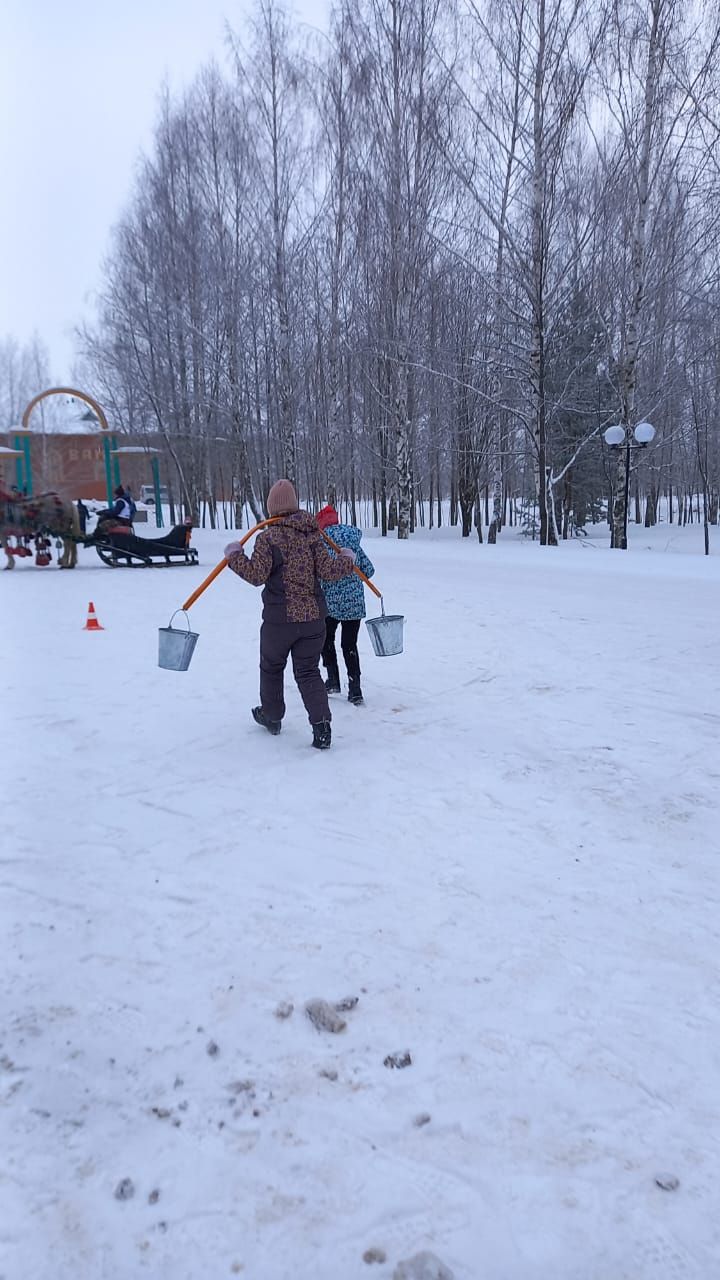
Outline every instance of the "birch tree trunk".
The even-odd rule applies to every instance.
[[[280,185],[280,128],[279,121],[278,52],[274,42],[274,34],[271,25],[268,32],[270,41],[272,144],[273,197],[272,212],[275,257],[273,279],[277,318],[279,368],[278,375],[278,396],[284,473],[292,483],[296,483],[296,445],[290,348],[290,329],[287,284],[287,271],[285,241],[286,216],[281,208]]]
[[[537,471],[537,488],[540,522],[540,544],[557,543],[554,529],[550,526],[548,516],[548,483],[547,422],[545,391],[545,291],[544,287],[545,267],[545,179],[543,100],[545,80],[545,53],[546,33],[545,0],[538,0],[537,13],[537,43],[533,103],[533,164],[531,206],[531,287],[532,309],[530,332],[530,381],[532,390],[534,431]]]
[[[326,454],[327,462],[327,498],[332,505],[336,505],[338,498],[338,449],[343,407],[343,380],[340,346],[340,306],[343,278],[345,248],[348,154],[347,88],[345,70],[347,55],[347,25],[344,14],[340,13],[336,30],[337,50],[329,81],[326,112],[331,116],[333,129],[331,140],[332,158],[331,193],[333,212],[333,230],[330,265],[330,308],[328,346],[328,429]]]
[[[403,172],[401,74],[402,55],[401,38],[402,10],[405,0],[390,0],[392,15],[391,41],[392,96],[391,143],[392,148],[391,195],[391,291],[393,354],[396,364],[394,379],[395,386],[394,413],[397,510],[397,535],[400,540],[409,539],[411,511],[410,426],[408,415],[408,391],[407,348],[410,330],[410,310],[408,292],[409,252],[407,219],[408,213],[404,206],[403,191]]]
[[[492,513],[488,529],[488,543],[494,545],[501,531],[503,520],[503,426],[500,400],[502,385],[501,368],[502,364],[503,300],[504,256],[509,197],[515,163],[518,138],[522,51],[524,39],[525,8],[523,3],[519,10],[512,68],[514,81],[509,143],[507,148],[504,179],[497,224],[497,246],[495,266],[493,335],[495,346],[491,378],[490,394],[494,404],[490,432],[490,484]]]

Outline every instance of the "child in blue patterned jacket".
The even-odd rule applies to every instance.
[[[363,701],[360,679],[361,674],[358,647],[360,623],[365,616],[364,586],[357,575],[353,574],[336,583],[322,582],[328,613],[326,620],[326,637],[322,658],[327,672],[326,687],[329,693],[340,693],[340,677],[335,642],[336,630],[341,627],[341,647],[348,677],[348,700],[355,705],[361,705]],[[355,565],[370,579],[374,573],[374,567],[361,547],[361,530],[353,526],[341,524],[336,510],[328,504],[315,517],[320,530],[328,530],[328,535],[340,549],[351,549],[355,554]]]

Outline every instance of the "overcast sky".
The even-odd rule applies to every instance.
[[[129,194],[138,153],[150,144],[160,88],[165,79],[174,90],[188,83],[207,60],[225,58],[225,20],[241,32],[253,0],[0,0],[0,159],[2,183],[0,202],[0,337],[13,333],[23,342],[36,331],[49,345],[52,377],[64,380],[70,376],[74,348],[73,327],[92,315],[92,299],[111,230]],[[325,27],[330,0],[296,0],[292,7],[301,21]]]

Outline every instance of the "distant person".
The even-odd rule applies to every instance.
[[[366,613],[363,583],[356,574],[340,581],[322,583],[327,607],[326,636],[322,657],[327,673],[326,686],[328,693],[337,693],[341,691],[339,668],[335,642],[338,626],[341,632],[341,648],[348,679],[348,700],[355,705],[362,705],[363,699],[358,643],[360,624]],[[340,523],[338,513],[332,505],[328,505],[319,512],[315,520],[322,531],[328,530],[328,534],[341,550],[350,549],[354,553],[356,566],[366,577],[371,578],[376,570],[361,547],[362,530],[354,526]],[[330,549],[330,555],[335,557],[335,552]]]
[[[319,668],[321,652],[324,644],[326,607],[320,579],[334,583],[353,574],[353,550],[344,551],[340,557],[330,557],[314,519],[308,512],[299,510],[295,489],[287,479],[281,479],[270,489],[267,504],[268,514],[280,519],[258,536],[249,559],[238,541],[224,548],[229,567],[251,585],[263,586],[263,618],[260,636],[260,705],[252,710],[253,720],[274,735],[280,733],[285,712],[284,673],[288,658],[292,655],[293,673],[313,731],[313,747],[323,750],[331,747],[331,716],[327,692]]]
[[[90,513],[88,508],[82,501],[82,499],[77,499],[76,503],[78,514],[81,534],[85,536],[87,527],[87,523]]]
[[[123,524],[131,526],[136,507],[134,502],[121,484],[114,491],[115,501],[111,507],[103,510],[98,514],[97,525],[104,521],[113,519]]]

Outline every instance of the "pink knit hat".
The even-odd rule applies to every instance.
[[[270,517],[296,513],[299,508],[296,492],[290,481],[286,479],[279,479],[272,487],[269,492],[267,502],[267,508]]]

